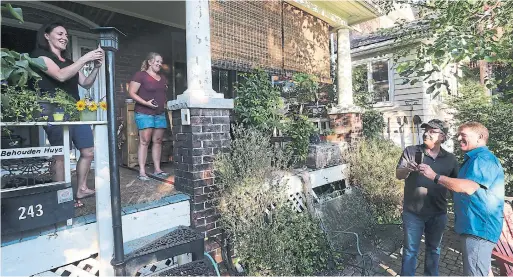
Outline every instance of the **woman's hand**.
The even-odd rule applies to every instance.
[[[158,107],[157,103],[154,99],[150,99],[152,100],[145,101],[144,104],[145,105],[151,108],[156,109]]]
[[[100,50],[102,54],[102,58],[98,60],[95,60],[94,63],[94,67],[96,68],[100,68],[104,62],[105,58],[105,54],[104,50],[100,47],[100,44],[96,50]]]
[[[91,51],[87,53],[80,58],[81,59],[86,63],[92,61],[102,60],[104,55],[103,51],[100,47],[98,50],[98,48],[96,49]]]

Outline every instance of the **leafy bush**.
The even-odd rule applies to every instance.
[[[383,113],[380,112],[374,109],[366,109],[362,115],[363,134],[366,139],[377,139],[383,137],[383,131],[385,127],[385,122],[383,117]]]
[[[42,109],[38,101],[41,99],[38,93],[25,87],[2,85],[2,98],[1,105],[2,107],[0,117],[1,121],[22,122],[35,121],[42,120],[39,116],[42,110]]]
[[[221,225],[225,230],[235,247],[237,256],[249,275],[310,275],[327,267],[328,247],[327,242],[316,220],[311,217],[309,213],[296,213],[287,202],[286,186],[281,182],[283,174],[280,169],[286,169],[288,158],[281,152],[270,147],[270,141],[268,136],[255,129],[245,129],[239,127],[234,130],[235,139],[228,153],[223,153],[218,156],[214,164],[215,168],[216,182],[220,186],[218,208],[221,215]]]
[[[319,97],[317,96],[320,86],[316,77],[312,75],[304,73],[295,73],[292,78],[293,85],[288,93],[287,102],[291,105],[290,109],[289,114],[298,114],[300,115],[305,114],[304,109],[305,105],[316,101]]]
[[[294,162],[299,162],[303,161],[307,158],[308,152],[308,147],[310,143],[310,136],[316,133],[316,129],[313,123],[306,116],[302,115],[295,115],[291,116],[292,119],[285,124],[285,135],[291,137],[291,141],[286,148],[289,152],[293,156]]]
[[[302,115],[304,104],[308,103],[316,99],[316,93],[319,87],[315,77],[307,74],[299,73],[294,74],[293,79],[294,85],[289,93],[287,100],[291,110],[285,112],[283,109],[283,103],[279,86],[275,86],[271,83],[269,75],[264,70],[257,70],[253,73],[245,74],[245,81],[237,86],[237,96],[234,109],[237,120],[246,127],[254,128],[270,136],[273,132],[275,128],[283,131],[285,135],[291,137],[292,141],[287,148],[294,157],[293,163],[305,160],[308,152],[309,138],[315,131],[314,125],[309,121],[307,117]]]
[[[488,128],[490,136],[488,142],[488,146],[493,153],[499,158],[506,173],[506,195],[513,195],[513,103],[508,102],[500,98],[496,98],[492,99],[485,94],[486,90],[485,87],[474,81],[470,80],[463,80],[458,91],[458,96],[453,96],[447,100],[447,104],[451,108],[450,112],[454,117],[453,127],[457,127],[463,123],[470,121],[476,121],[482,123]],[[463,161],[463,154],[459,148],[455,146],[455,153],[460,160]],[[456,135],[453,138],[455,145],[459,145]]]
[[[246,74],[243,75],[245,81],[236,87],[236,94],[234,111],[237,121],[248,127],[255,128],[267,134],[271,134],[275,127],[278,127],[282,116],[279,112],[283,105],[281,98],[279,89],[273,86],[267,73],[262,70],[258,70],[254,73]]]
[[[378,223],[393,223],[399,221],[403,196],[403,181],[396,179],[395,174],[397,163],[402,153],[402,149],[394,144],[390,141],[375,139],[377,140],[365,140],[353,145],[351,150],[347,152],[347,159],[350,164],[350,178],[351,182],[354,186],[359,187],[370,204]]]

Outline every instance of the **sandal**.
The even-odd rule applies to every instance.
[[[162,178],[166,178],[170,176],[171,175],[163,171],[161,172],[155,173],[153,174],[154,176]]]
[[[151,180],[148,176],[138,175],[137,178],[142,181],[147,181]]]
[[[91,197],[95,195],[95,191],[94,190],[90,190],[93,191],[84,195],[86,196],[78,197],[78,192],[76,198],[79,199],[83,199]]]
[[[74,207],[76,208],[80,208],[86,205],[82,202],[78,200],[80,199],[76,199],[75,201],[74,199]]]

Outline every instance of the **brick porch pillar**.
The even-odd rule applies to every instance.
[[[213,174],[213,163],[215,155],[230,145],[230,124],[229,115],[233,105],[233,99],[224,99],[224,95],[212,90],[212,75],[211,68],[209,6],[208,0],[196,0],[194,1],[186,1],[186,37],[187,59],[187,81],[188,89],[182,94],[177,96],[177,100],[168,102],[168,109],[172,111],[173,159],[175,163],[175,185],[177,189],[191,195],[191,226],[204,233],[207,238],[212,238],[219,235],[221,230],[218,224],[219,214],[213,206],[214,194],[216,186]],[[205,243],[205,248],[219,263],[221,260],[221,254],[219,246],[211,239],[207,239]]]
[[[349,143],[355,139],[362,137],[362,130],[361,109],[353,104],[352,78],[352,70],[350,48],[350,33],[348,28],[344,26],[337,30],[337,82],[338,104],[329,112],[330,124],[330,128],[335,132],[335,136],[330,136],[329,140],[333,142],[345,142]]]

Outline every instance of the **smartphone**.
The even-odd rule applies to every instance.
[[[154,107],[158,107],[158,103],[154,100],[153,99],[152,104],[156,106]]]
[[[423,152],[416,152],[415,155],[415,163],[418,165],[422,164],[423,160],[423,154],[424,156]]]

